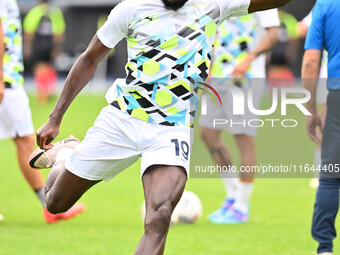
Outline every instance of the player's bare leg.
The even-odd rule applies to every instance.
[[[100,181],[92,181],[81,178],[68,171],[65,167],[65,162],[61,161],[53,166],[47,178],[45,186],[45,196],[46,204],[48,211],[54,214],[66,212],[68,210],[77,202],[86,191],[94,185]]]
[[[68,138],[59,142],[54,144],[52,148],[48,150],[43,150],[39,148],[34,151],[29,158],[29,165],[35,168],[48,168],[52,166],[52,168],[48,176],[45,184],[44,201],[46,201],[46,208],[44,212],[45,219],[47,223],[52,223],[58,221],[58,220],[69,219],[80,213],[85,209],[85,205],[81,203],[74,204],[87,189],[98,182],[92,182],[78,177],[72,174],[65,169],[65,163],[71,156],[75,148],[79,142],[79,140],[73,136],[69,136]],[[58,185],[59,178],[62,178],[61,182],[67,186]],[[85,185],[87,188],[83,188]]]
[[[201,127],[201,137],[210,151],[214,161],[219,165],[222,166],[228,166],[232,164],[231,160],[231,156],[229,152],[223,142],[220,136],[221,131],[219,130],[212,129],[203,127]]]
[[[237,216],[240,216],[240,218],[243,218],[242,222],[247,221],[249,216],[249,205],[252,192],[253,188],[253,184],[255,172],[253,171],[242,171],[240,174],[240,180],[238,193],[236,197],[235,202],[233,206],[233,210],[237,212]],[[235,139],[240,152],[241,166],[246,167],[251,167],[257,165],[256,158],[256,154],[255,141],[254,137],[246,135],[234,135]]]
[[[149,167],[142,178],[146,205],[146,211],[144,227],[145,231],[141,239],[135,252],[135,255],[160,255],[164,253],[166,239],[170,224],[172,212],[180,199],[184,190],[187,178],[185,171],[182,167],[172,166],[164,166],[157,165]]]
[[[256,157],[256,153],[255,142],[254,137],[253,137],[246,135],[235,135],[235,140],[239,149],[241,162],[241,166],[256,166],[257,164]],[[246,182],[250,183],[253,182],[254,174],[254,172],[245,173],[241,172],[240,174],[241,182]]]
[[[44,186],[44,182],[41,173],[31,168],[27,163],[27,161],[30,155],[34,149],[35,140],[34,139],[34,135],[29,135],[31,136],[19,137],[13,139],[13,140],[16,146],[17,152],[18,164],[19,162],[20,169],[23,175],[31,187],[35,191],[40,189]]]
[[[223,167],[227,167],[232,165],[231,155],[228,150],[224,144],[220,136],[221,131],[209,128],[201,127],[201,136],[209,150],[215,163]],[[217,224],[219,220],[226,212],[226,211],[230,209],[234,203],[239,189],[239,177],[237,172],[228,171],[220,174],[225,187],[226,194],[225,199],[221,207],[217,210],[209,215],[209,220]]]

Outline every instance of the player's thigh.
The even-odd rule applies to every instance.
[[[239,134],[241,135],[234,135],[234,139],[235,139],[237,145],[241,151],[246,150],[253,150],[251,149],[255,148],[255,138],[252,136],[247,135],[243,134]]]
[[[210,149],[214,148],[219,145],[221,141],[220,138],[221,130],[214,129],[201,126],[200,130],[200,134],[202,139],[205,143],[208,148]]]
[[[34,149],[35,139],[34,135],[33,134],[22,137],[15,137],[13,140],[16,146],[17,150],[19,156],[25,157],[30,155]],[[27,162],[27,159],[26,160]]]
[[[126,118],[129,116],[114,109],[111,105],[103,109],[94,124],[94,126],[89,129],[84,139],[75,149],[74,153],[65,165],[68,170],[74,174],[82,178],[93,181],[103,180],[108,181],[137,161],[140,155],[140,151],[138,149],[138,136],[137,132],[142,129],[139,122],[135,120],[127,121]],[[133,125],[133,121],[138,123]]]
[[[73,204],[77,202],[84,193],[94,185],[100,181],[93,181],[82,178],[70,172],[61,164],[54,167],[61,167],[59,174],[54,183],[52,187],[48,191],[46,195],[46,200],[50,210],[52,204],[52,207],[56,212],[65,211],[70,208]]]

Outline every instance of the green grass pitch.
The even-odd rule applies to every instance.
[[[143,226],[140,210],[143,199],[142,187],[139,175],[139,163],[134,165],[108,183],[100,183],[80,199],[87,205],[86,211],[74,219],[50,225],[44,223],[40,204],[21,175],[16,161],[14,144],[9,140],[0,142],[1,163],[0,180],[0,213],[4,215],[5,221],[0,223],[0,255],[63,255],[132,254],[143,232]],[[317,245],[310,235],[310,228],[315,192],[308,185],[309,179],[278,178],[274,179],[259,179],[256,183],[251,203],[251,217],[249,223],[240,225],[212,225],[207,219],[208,214],[220,206],[224,195],[222,183],[219,179],[189,179],[187,189],[196,193],[201,199],[203,206],[203,214],[197,223],[190,225],[171,226],[167,242],[165,254],[172,255],[205,255],[209,254],[220,255],[261,255],[265,254],[278,255],[313,255]],[[300,115],[296,115],[300,122],[297,128],[287,130],[271,128],[261,128],[257,137],[258,157],[259,162],[276,164],[287,163],[312,163],[313,145],[308,139],[304,131],[304,118]],[[93,123],[100,110],[106,103],[103,95],[80,95],[71,106],[64,119],[58,139],[62,139],[72,134],[82,139],[86,131]],[[55,102],[51,102],[46,106],[40,107],[36,104],[35,97],[30,97],[35,128],[39,127],[47,118]],[[210,160],[209,155],[203,146],[198,146],[200,154]],[[230,136],[224,136],[230,147],[236,148]],[[335,241],[335,249],[340,252],[339,241]],[[237,159],[237,151],[232,149],[233,157]],[[196,131],[196,143],[201,143]],[[42,174],[47,175],[48,170],[44,170]]]

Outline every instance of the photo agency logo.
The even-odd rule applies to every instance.
[[[311,93],[307,90],[301,87],[276,87],[272,88],[269,97],[269,106],[265,107],[267,109],[261,109],[260,105],[264,88],[259,88],[255,85],[262,83],[267,84],[266,80],[260,79],[256,82],[252,81],[253,85],[248,87],[239,82],[235,84],[235,81],[229,82],[223,82],[214,80],[208,82],[211,84],[201,83],[200,89],[207,93],[202,93],[201,104],[201,116],[219,116],[216,118],[210,118],[211,126],[218,129],[223,127],[236,128],[260,128],[268,125],[273,128],[280,126],[287,128],[292,128],[298,126],[299,120],[291,117],[287,109],[289,108],[290,113],[297,110],[307,117],[312,114],[305,108],[304,104],[308,102],[311,98]],[[271,118],[276,111],[280,114],[275,114],[275,118]],[[223,114],[216,114],[216,112],[222,112]]]
[[[211,86],[208,84],[200,82],[199,84],[202,84],[197,88],[205,92],[205,93],[207,93],[202,95],[202,99],[205,98],[206,94],[210,96],[210,97],[216,105],[217,104],[216,100],[214,96],[215,95],[219,101],[220,105],[223,106],[223,104],[220,96],[216,90]],[[205,113],[206,115],[207,106],[205,101]],[[214,95],[209,91],[210,89],[214,94]],[[207,88],[209,89],[206,89]],[[203,110],[203,107],[202,108]]]

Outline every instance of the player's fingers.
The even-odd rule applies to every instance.
[[[316,132],[312,132],[307,135],[312,139],[310,140],[312,140],[316,143],[320,143],[320,140],[316,134]]]
[[[48,136],[46,134],[42,133],[40,136],[39,144],[38,144],[41,149],[49,149],[50,147],[47,142]]]
[[[316,127],[307,127],[307,133],[308,137],[316,143],[319,143],[319,138],[317,136],[316,131]]]
[[[316,137],[317,136],[315,136],[312,134],[308,133],[308,137],[313,141],[316,143],[318,143],[318,141]]]
[[[46,141],[46,147],[49,149],[53,147],[54,146],[50,143],[54,140],[54,137],[50,136],[49,136]]]
[[[40,137],[39,143],[38,146],[42,149],[46,149],[44,148],[45,146],[45,138],[41,136]]]
[[[39,147],[41,146],[39,146],[40,144],[40,134],[39,136],[38,132],[36,132],[36,142]]]
[[[48,150],[52,148],[54,146],[51,144],[47,144],[47,146],[46,144],[44,149]]]
[[[38,146],[41,147],[40,144],[41,146],[41,136],[40,127],[36,132],[36,141]]]

